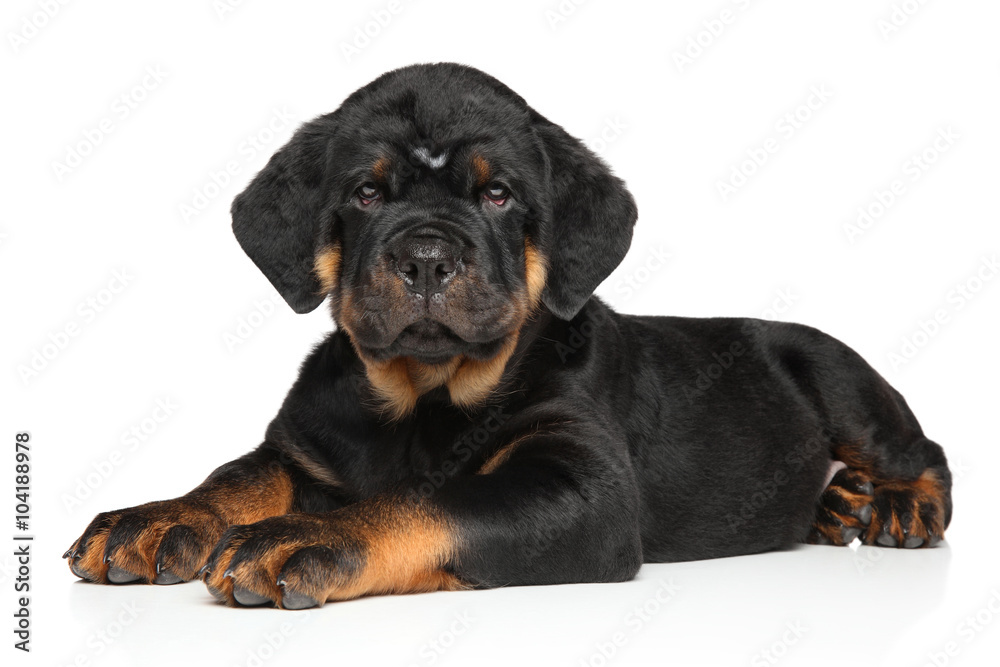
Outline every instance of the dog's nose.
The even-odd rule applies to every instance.
[[[454,247],[443,239],[431,237],[410,238],[395,255],[398,270],[403,276],[405,286],[409,291],[427,296],[444,290],[456,272],[458,264]]]

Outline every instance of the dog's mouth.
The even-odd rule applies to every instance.
[[[496,353],[507,339],[520,327],[524,309],[517,299],[482,280],[472,280],[467,276],[451,285],[443,292],[429,295],[413,294],[404,289],[394,275],[376,274],[369,284],[345,290],[338,321],[349,333],[359,352],[372,361],[386,361],[395,357],[406,357],[428,364],[436,365],[460,357],[484,360]]]
[[[461,353],[468,347],[468,343],[458,336],[447,326],[437,321],[424,317],[403,329],[394,341],[394,345],[401,356],[409,356],[425,363],[437,363],[445,361]]]
[[[445,324],[430,318],[422,318],[408,325],[387,346],[373,347],[365,344],[360,340],[354,340],[366,357],[373,360],[382,361],[398,357],[410,358],[427,365],[445,364],[457,358],[488,359],[497,354],[509,337],[509,334],[481,341],[471,341],[463,338]]]

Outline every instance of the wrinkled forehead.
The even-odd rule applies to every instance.
[[[480,175],[497,170],[514,170],[515,165],[538,156],[540,149],[531,127],[529,111],[522,103],[492,91],[466,91],[453,87],[432,87],[419,90],[408,89],[386,90],[359,100],[350,100],[342,107],[340,128],[333,142],[333,152],[350,164],[348,171],[399,173],[447,172],[458,169],[479,171]]]

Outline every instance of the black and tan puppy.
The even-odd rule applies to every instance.
[[[439,63],[391,71],[350,96],[338,110],[305,124],[233,203],[233,229],[245,251],[297,313],[311,311],[328,297],[337,329],[312,352],[258,449],[214,471],[202,485],[182,497],[98,515],[67,553],[72,571],[89,581],[173,583],[201,575],[211,592],[226,603],[300,608],[364,595],[514,585],[628,580],[644,562],[713,558],[785,548],[797,542],[920,547],[938,543],[951,517],[950,475],[942,449],[926,437],[900,394],[844,344],[806,326],[745,319],[694,319],[616,315],[591,294],[627,253],[637,212],[628,190],[595,155],[500,82],[469,67]]]

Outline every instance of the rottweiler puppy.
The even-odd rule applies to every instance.
[[[201,577],[213,595],[227,604],[304,608],[365,595],[518,585],[628,581],[643,563],[715,558],[786,548],[799,542],[929,548],[941,540],[951,516],[951,477],[942,448],[927,438],[901,395],[847,346],[808,326],[751,319],[642,317],[615,313],[591,294],[626,255],[638,210],[627,188],[598,157],[497,80],[458,64],[430,64],[392,70],[349,96],[339,109],[303,125],[232,204],[233,230],[243,249],[296,312],[306,313],[327,300],[337,329],[311,352],[259,448],[219,468],[187,495],[98,515],[65,555],[74,574],[91,582],[169,584]]]

